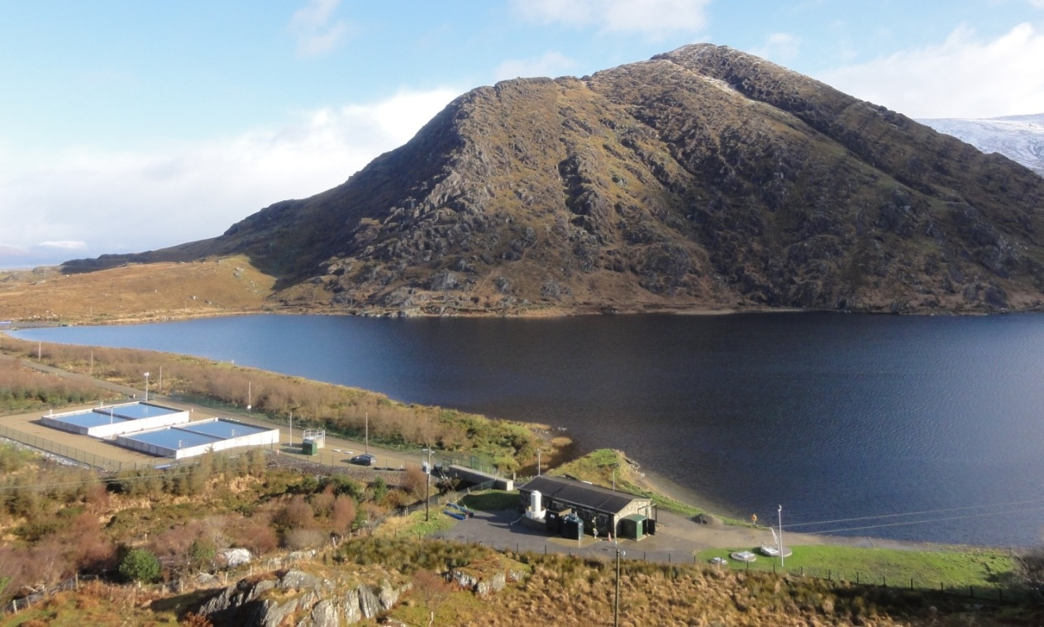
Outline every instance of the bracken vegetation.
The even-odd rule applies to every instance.
[[[19,413],[66,405],[87,403],[114,398],[115,394],[105,392],[89,382],[66,379],[37,372],[25,367],[16,361],[0,360],[0,413]]]
[[[75,574],[106,574],[119,567],[119,573],[132,580],[176,579],[192,572],[211,569],[221,563],[219,551],[240,546],[259,556],[281,549],[294,550],[328,545],[370,529],[402,503],[416,501],[417,495],[381,479],[368,484],[344,475],[318,476],[267,464],[264,451],[255,450],[235,458],[211,454],[202,456],[196,464],[164,470],[136,471],[108,475],[43,460],[5,443],[0,446],[0,604],[55,584]],[[149,570],[150,561],[142,550],[156,557],[162,569],[158,575]]]

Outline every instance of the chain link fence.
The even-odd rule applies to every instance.
[[[48,439],[42,438],[0,425],[0,437],[34,448],[38,450],[95,468],[114,472],[126,470],[141,470],[154,468],[156,463],[121,461],[58,443]]]

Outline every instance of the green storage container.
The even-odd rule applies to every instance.
[[[638,540],[645,536],[647,517],[639,514],[632,514],[620,520],[620,537]]]

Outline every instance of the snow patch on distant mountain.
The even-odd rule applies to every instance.
[[[951,135],[974,146],[984,153],[999,153],[1027,167],[1044,176],[1044,114],[1037,114],[984,119],[922,119],[916,121],[929,126],[937,131]]]

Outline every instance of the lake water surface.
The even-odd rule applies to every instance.
[[[399,400],[447,406],[504,418],[542,422],[566,428],[584,450],[618,447],[651,469],[736,515],[775,521],[778,503],[783,505],[785,529],[904,539],[1005,546],[1039,543],[1044,519],[1044,316],[920,317],[818,314],[754,314],[721,316],[605,316],[548,319],[377,319],[346,317],[252,316],[133,326],[38,329],[17,332],[24,339],[160,350],[194,355],[383,392]]]

